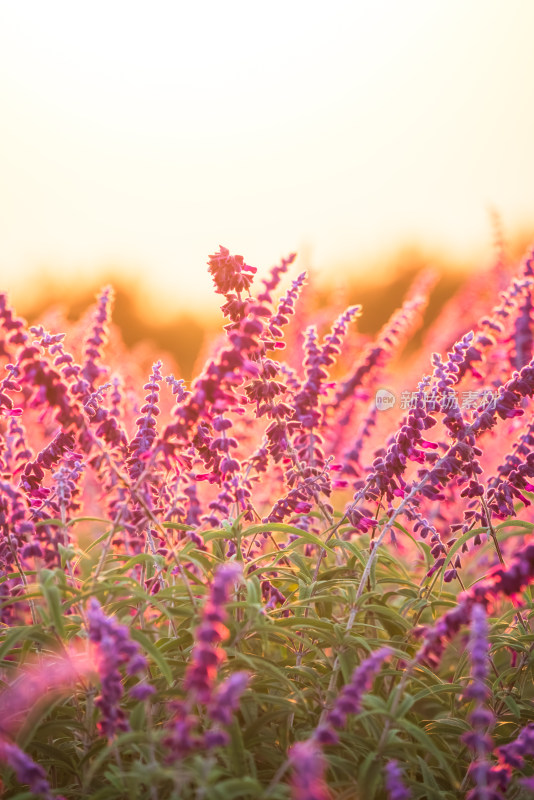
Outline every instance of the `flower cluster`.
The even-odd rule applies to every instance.
[[[488,757],[494,747],[489,731],[494,723],[494,715],[487,707],[486,703],[489,697],[487,682],[489,663],[488,625],[484,606],[478,603],[474,603],[471,609],[471,634],[469,642],[469,647],[472,670],[472,682],[464,692],[464,699],[474,701],[474,707],[469,716],[469,720],[472,730],[463,735],[463,740],[473,752],[475,757],[470,769],[470,773],[475,782],[475,786],[468,794],[469,800],[481,800],[488,797],[488,786],[491,781],[491,767]],[[493,791],[494,797],[499,796]]]
[[[357,715],[360,711],[363,695],[371,688],[373,681],[383,662],[391,653],[391,648],[383,647],[374,652],[355,668],[349,683],[345,685],[331,708],[326,715],[325,719],[316,730],[315,735],[316,739],[323,744],[335,743],[338,738],[334,729],[340,729],[344,727],[349,714]]]
[[[187,695],[186,701],[176,705],[176,714],[165,738],[165,744],[172,759],[180,758],[202,745],[209,748],[224,745],[227,740],[226,732],[219,729],[217,725],[229,725],[250,679],[249,673],[244,671],[235,672],[217,684],[219,670],[226,657],[225,651],[218,645],[228,637],[229,631],[225,624],[228,618],[226,607],[231,589],[242,576],[242,567],[236,562],[228,562],[217,569],[209,596],[202,611],[202,621],[195,631],[195,640],[183,685]],[[208,717],[215,725],[202,736],[195,732],[199,722],[195,709],[198,703],[205,706]]]
[[[296,743],[290,750],[289,757],[293,771],[292,776],[292,800],[330,800],[331,796],[325,780],[326,764],[320,745],[315,740],[311,739],[306,741]]]
[[[102,734],[110,738],[120,731],[128,730],[128,723],[124,712],[120,705],[124,692],[122,681],[121,667],[125,667],[127,675],[132,676],[145,670],[147,666],[146,658],[142,655],[138,644],[131,640],[128,627],[117,622],[115,618],[106,616],[96,598],[92,597],[89,602],[87,613],[88,623],[88,632],[90,641],[97,645],[96,656],[96,663],[101,683],[101,693],[94,701],[101,714],[99,725]],[[153,688],[142,681],[129,693],[137,699],[145,698],[154,692]]]
[[[389,796],[389,800],[410,800],[411,796],[412,796],[404,784],[402,772],[396,759],[392,759],[386,763],[386,786]]]
[[[88,383],[88,392],[92,390],[96,382],[102,374],[106,374],[106,369],[101,366],[102,350],[108,339],[111,310],[114,298],[114,292],[112,287],[108,286],[103,289],[98,298],[98,305],[93,317],[91,331],[84,343],[84,360],[81,375]]]
[[[22,784],[28,785],[32,794],[46,800],[64,800],[66,799],[52,793],[50,785],[47,779],[44,769],[14,743],[8,741],[4,738],[0,736],[0,761],[14,770],[18,781]]]
[[[215,286],[215,291],[221,294],[228,295],[234,292],[238,295],[249,289],[257,269],[245,263],[242,256],[231,256],[228,249],[220,246],[218,253],[210,256],[208,263],[208,270],[212,276]]]
[[[228,600],[230,589],[241,576],[241,566],[236,562],[229,562],[218,569],[207,601],[203,610],[202,621],[196,630],[191,662],[186,673],[184,684],[186,691],[190,692],[197,702],[208,704],[212,698],[212,693],[219,666],[225,657],[224,651],[216,645],[226,639],[229,631],[225,625],[228,615],[225,606]]]
[[[534,545],[528,539],[534,519],[533,324],[534,249],[513,279],[503,260],[484,284],[468,282],[440,328],[424,339],[432,358],[401,347],[420,324],[435,276],[424,273],[376,337],[350,330],[361,306],[340,304],[314,309],[302,274],[280,285],[295,257],[282,260],[256,288],[255,269],[223,247],[208,260],[216,291],[224,297],[224,327],[187,387],[154,358],[148,381],[142,379],[144,359],[129,358],[111,324],[112,290],[102,291],[92,315],[58,333],[60,311],[29,328],[0,296],[0,675],[1,758],[8,796],[18,780],[34,796],[85,793],[92,798],[138,779],[150,796],[253,795],[287,795],[308,800],[367,793],[401,800],[433,792],[475,800],[494,800],[533,786],[529,774],[534,743],[526,681],[531,620],[519,594],[534,581]],[[81,645],[90,667],[63,678],[51,667],[50,648]],[[409,408],[370,402],[377,389],[389,386],[392,398],[417,385]],[[447,400],[465,389],[474,397],[488,386],[496,402],[461,409]],[[121,609],[121,621],[106,614],[92,593]],[[447,645],[455,635],[469,657],[454,659]],[[388,696],[387,711],[382,697],[363,699],[374,683]],[[48,768],[60,746],[67,752],[63,767]],[[371,654],[346,673],[355,649]],[[490,655],[489,615],[500,635]],[[94,710],[91,687],[96,671],[101,683]],[[31,673],[32,649],[45,676]],[[489,292],[505,288],[493,310]],[[63,696],[40,713],[51,692]]]

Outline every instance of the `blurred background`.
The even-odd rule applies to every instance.
[[[51,304],[63,302],[75,318],[99,285],[111,281],[118,290],[117,319],[128,342],[148,338],[174,351],[184,375],[189,373],[207,328],[220,326],[220,298],[213,294],[205,260],[221,244],[259,268],[260,275],[292,251],[299,253],[294,272],[309,269],[319,298],[345,286],[349,300],[365,305],[360,330],[375,330],[398,302],[415,269],[431,263],[441,271],[430,314],[468,272],[486,269],[494,257],[495,211],[502,221],[511,259],[534,239],[534,105],[532,101],[534,82],[534,4],[529,0],[332,0],[327,4],[288,0],[257,3],[241,0],[149,3],[94,0],[90,5],[57,0],[22,0],[0,3],[0,253],[1,289],[7,289],[19,312],[30,317]]]

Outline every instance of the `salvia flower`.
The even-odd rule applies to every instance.
[[[341,351],[341,344],[350,324],[361,312],[361,306],[350,306],[335,322],[323,342],[319,343],[315,326],[310,326],[306,331],[304,367],[306,380],[293,399],[293,419],[299,422],[303,430],[297,434],[293,443],[299,459],[311,466],[317,465],[321,467],[324,463],[324,454],[322,449],[323,437],[316,429],[321,421],[320,398],[325,392],[325,383],[329,375],[329,369],[335,362]]]
[[[406,483],[403,476],[409,460],[424,464],[426,458],[424,450],[428,447],[433,449],[437,447],[434,443],[426,441],[423,437],[421,431],[432,427],[436,422],[435,418],[429,413],[426,401],[426,391],[431,382],[431,376],[424,376],[419,383],[413,404],[410,408],[401,427],[395,435],[384,456],[377,456],[373,462],[372,469],[368,479],[372,484],[373,488],[369,490],[368,496],[376,499],[379,495],[384,494],[387,500],[391,501],[397,496],[404,496],[406,489]]]
[[[161,450],[165,451],[172,436],[176,436],[182,443],[189,442],[192,433],[199,423],[231,410],[242,413],[242,397],[238,397],[235,390],[249,377],[256,377],[259,372],[257,361],[263,350],[263,345],[257,331],[252,330],[248,327],[249,319],[243,318],[228,334],[230,344],[219,352],[215,358],[209,360],[200,376],[196,378],[192,385],[192,390],[185,400],[178,402],[172,411],[177,420],[166,427],[159,445]]]
[[[291,253],[287,259],[282,259],[281,263],[271,268],[270,273],[270,277],[266,279],[262,279],[262,282],[265,288],[258,296],[258,301],[264,303],[272,303],[272,298],[271,293],[277,288],[280,282],[282,275],[286,273],[289,267],[294,261],[296,257],[296,253]]]
[[[87,615],[89,624],[89,640],[97,645],[97,667],[101,682],[101,695],[94,700],[101,713],[99,728],[104,735],[111,737],[120,731],[128,730],[128,724],[124,713],[120,706],[124,691],[120,669],[125,666],[127,674],[133,675],[146,669],[147,661],[140,652],[138,644],[130,639],[129,630],[126,625],[120,625],[115,618],[106,616],[96,598],[90,598]]]
[[[489,658],[488,627],[485,607],[481,604],[475,602],[471,609],[471,632],[469,642],[469,647],[472,672],[472,681],[464,693],[464,699],[475,701],[475,705],[469,716],[469,720],[472,730],[463,735],[463,740],[475,753],[479,761],[483,761],[491,751],[493,746],[491,738],[488,733],[488,729],[493,723],[494,717],[485,704],[489,696],[489,689],[486,683],[489,669]]]
[[[70,385],[56,370],[51,368],[39,345],[30,345],[26,344],[19,351],[16,364],[11,366],[8,380],[11,384],[15,378],[25,395],[25,408],[44,408],[48,410],[56,409],[55,420],[66,428],[71,426],[82,427],[83,423],[80,406],[73,396]],[[4,380],[0,386],[0,404],[5,405]],[[16,412],[11,403],[10,407],[10,415]]]
[[[527,291],[514,322],[514,328],[512,338],[513,347],[510,358],[513,365],[518,370],[531,360],[533,353],[533,340],[532,329],[533,325],[532,312],[532,302],[531,291]]]
[[[241,696],[250,681],[250,674],[244,671],[240,671],[232,674],[221,683],[213,694],[211,701],[208,707],[208,713],[211,719],[225,725],[230,725],[233,714],[238,708]]]
[[[163,379],[161,372],[162,362],[158,361],[153,366],[149,381],[143,387],[146,393],[144,405],[140,409],[141,415],[136,420],[136,433],[129,446],[128,468],[131,478],[135,480],[140,476],[144,468],[144,461],[150,452],[156,437],[156,418],[160,414],[159,401],[160,384]]]
[[[8,423],[8,436],[6,437],[7,453],[6,455],[8,463],[11,462],[12,468],[12,474],[15,475],[24,468],[25,464],[33,458],[33,451],[27,442],[26,431],[24,426],[18,417],[10,417]]]
[[[417,661],[427,661],[431,664],[437,664],[442,656],[446,643],[465,625],[470,623],[473,606],[478,603],[486,609],[490,608],[492,599],[502,594],[514,600],[525,587],[534,581],[534,545],[528,545],[517,553],[509,567],[498,566],[492,569],[487,580],[477,582],[466,592],[462,592],[458,598],[458,605],[443,615],[435,625],[418,629],[417,634],[426,636],[417,656]]]
[[[483,702],[489,697],[489,689],[486,683],[489,670],[488,656],[489,652],[487,616],[483,605],[476,603],[472,606],[471,617],[471,634],[469,644],[470,657],[472,666],[472,683],[465,689],[464,698]]]
[[[185,704],[179,702],[174,704],[175,715],[171,723],[167,728],[163,743],[167,750],[167,760],[171,763],[182,758],[192,751],[199,747],[202,741],[199,735],[195,730],[198,724],[198,719],[196,715],[189,713]]]
[[[80,492],[79,483],[81,477],[85,469],[85,466],[82,461],[74,456],[72,459],[67,460],[61,465],[57,471],[51,473],[56,485],[56,492],[57,502],[63,515],[68,511],[74,512],[80,508],[80,502],[76,499]]]
[[[227,295],[232,292],[240,293],[249,290],[257,269],[245,263],[243,257],[239,255],[232,256],[227,248],[220,246],[219,252],[210,256],[208,263],[208,270],[213,278],[216,293]]]
[[[277,312],[270,320],[268,324],[268,329],[271,336],[276,340],[282,338],[282,327],[288,324],[290,316],[295,313],[295,305],[306,279],[306,273],[303,272],[293,281],[291,286],[280,300],[277,307]],[[277,345],[282,348],[286,346],[281,342],[277,342]]]
[[[176,379],[172,373],[166,377],[165,380],[168,385],[172,390],[172,394],[176,396],[176,402],[180,402],[188,396],[190,395],[190,392],[186,391],[184,386],[185,382],[184,379]]]
[[[391,649],[387,647],[382,647],[364,660],[353,672],[351,679],[348,684],[344,686],[334,703],[333,707],[327,714],[325,720],[317,730],[318,741],[332,741],[331,729],[340,729],[344,727],[349,714],[356,714],[360,712],[363,695],[371,688],[374,679],[382,663],[391,653]]]
[[[229,562],[217,568],[207,602],[204,606],[201,623],[196,630],[191,660],[187,668],[183,686],[198,702],[209,704],[212,700],[218,670],[225,657],[225,652],[217,645],[228,637],[228,630],[225,625],[228,615],[225,606],[228,601],[230,589],[242,574],[241,565],[236,562]]]
[[[404,784],[403,779],[403,775],[397,760],[393,759],[388,761],[385,768],[386,776],[386,787],[388,794],[390,800],[408,800],[411,798],[411,794]]]
[[[108,286],[103,288],[98,297],[96,310],[94,312],[91,331],[84,343],[84,361],[82,371],[82,375],[92,388],[101,375],[106,374],[106,369],[101,366],[104,345],[108,342],[109,326],[114,295],[112,287]]]
[[[29,786],[31,792],[44,800],[63,800],[65,799],[53,794],[44,769],[14,743],[8,741],[0,736],[0,761],[12,768],[19,782]]]
[[[7,294],[0,292],[0,326],[5,335],[0,341],[0,356],[6,356],[11,359],[15,347],[25,343],[29,337],[26,328],[26,322],[22,318],[16,317],[14,312],[8,302]]]
[[[187,698],[183,703],[177,704],[175,717],[168,729],[168,734],[164,742],[169,751],[170,760],[178,759],[202,745],[210,748],[224,745],[227,740],[225,732],[218,730],[217,726],[230,724],[233,713],[237,710],[241,695],[249,682],[249,674],[243,671],[234,673],[217,686],[217,676],[219,668],[226,658],[226,654],[218,645],[228,637],[228,630],[225,625],[228,615],[225,605],[228,601],[231,588],[242,574],[242,566],[236,562],[227,562],[219,567],[215,574],[208,599],[204,607],[201,624],[197,627],[190,661],[186,670],[184,681]],[[202,737],[195,731],[199,724],[199,718],[193,710],[197,703],[205,705],[208,719],[215,723],[215,727]]]
[[[292,800],[330,800],[331,796],[325,781],[326,761],[319,744],[315,740],[311,739],[306,741],[295,743],[288,754],[292,768]]]
[[[498,753],[502,762],[512,769],[523,767],[525,757],[532,757],[534,754],[534,723],[529,723],[522,729],[517,737],[511,742],[498,748]]]

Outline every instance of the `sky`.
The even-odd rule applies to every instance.
[[[497,208],[508,229],[534,228],[532,189],[534,185],[534,3],[529,0],[359,0],[309,3],[300,0],[157,2],[0,0],[0,288],[23,300],[39,291],[47,273],[59,280],[80,283],[116,269],[130,284],[150,290],[164,309],[218,307],[205,264],[221,243],[263,272],[293,251],[299,252],[298,266],[312,266],[323,282],[366,273],[375,258],[407,243],[444,251],[455,259],[487,257],[492,237],[488,208]]]

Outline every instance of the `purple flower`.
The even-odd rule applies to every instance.
[[[534,723],[529,723],[522,729],[517,737],[513,741],[508,744],[498,748],[498,753],[502,762],[509,767],[514,769],[523,767],[525,757],[530,757],[534,755]]]
[[[22,318],[16,317],[13,310],[9,305],[6,293],[0,293],[0,326],[6,333],[5,339],[0,340],[0,356],[12,357],[13,345],[17,345],[24,344],[29,338],[26,329],[26,322]]]
[[[319,344],[315,325],[307,328],[304,349],[305,382],[293,398],[293,419],[300,423],[302,430],[298,432],[293,442],[298,458],[310,466],[323,467],[325,458],[322,448],[323,438],[317,429],[322,421],[322,411],[320,407],[320,398],[325,392],[324,384],[329,375],[328,370],[336,361],[341,351],[340,345],[350,323],[361,311],[361,306],[350,306],[335,322],[323,342]]]
[[[424,447],[429,443],[423,437],[421,431],[434,425],[436,421],[427,410],[427,406],[425,400],[426,392],[431,380],[431,376],[425,376],[419,383],[414,403],[410,408],[402,425],[395,435],[384,456],[379,456],[373,461],[371,474],[367,478],[374,486],[367,493],[370,499],[376,499],[383,493],[388,501],[392,501],[398,495],[404,496],[406,489],[406,484],[403,476],[409,460],[424,463],[426,457],[424,450],[419,449],[418,445]]]
[[[374,679],[383,661],[390,655],[391,651],[390,647],[383,647],[373,653],[367,658],[354,670],[350,682],[344,686],[334,704],[332,709],[328,712],[324,725],[339,729],[344,727],[348,714],[356,714],[360,712],[363,695],[371,688]]]
[[[240,671],[232,674],[218,686],[214,694],[208,707],[208,713],[211,719],[227,726],[231,723],[233,713],[238,708],[241,696],[250,681],[250,676],[248,672]]]
[[[234,324],[228,334],[229,346],[219,351],[216,357],[208,361],[203,371],[192,384],[192,391],[185,399],[177,403],[173,411],[176,421],[166,427],[159,444],[160,448],[163,452],[170,438],[176,436],[183,445],[190,442],[191,435],[203,419],[209,422],[222,413],[229,411],[242,412],[242,396],[238,397],[235,390],[249,377],[255,378],[259,375],[258,358],[264,349],[260,333],[247,329],[248,315],[253,315],[258,306],[249,301],[244,301],[247,305],[247,315]],[[201,444],[207,444],[205,437]]]
[[[43,558],[43,553],[42,548],[38,542],[31,542],[24,546],[22,550],[22,557],[25,559],[32,557]]]
[[[489,696],[489,690],[486,684],[489,668],[489,657],[488,628],[485,607],[478,603],[474,603],[471,610],[471,634],[469,642],[469,647],[472,669],[472,683],[465,689],[464,698],[470,700],[475,700],[482,704]]]
[[[207,750],[219,747],[223,747],[227,745],[229,741],[229,736],[227,732],[219,729],[211,729],[204,734],[203,743]]]
[[[140,409],[141,415],[136,420],[137,432],[129,445],[128,470],[132,479],[137,480],[145,468],[146,457],[149,453],[156,438],[156,417],[160,414],[159,401],[160,384],[163,379],[161,373],[162,362],[158,361],[153,366],[149,381],[143,387],[146,392],[145,403]]]
[[[128,627],[118,624],[115,618],[105,616],[97,599],[91,597],[87,613],[89,624],[89,640],[97,645],[97,666],[101,683],[101,693],[94,702],[101,712],[99,728],[104,735],[111,737],[119,731],[128,730],[129,726],[124,713],[120,706],[124,692],[120,667],[125,666],[127,674],[132,675],[147,667],[146,660],[139,650],[139,645],[130,639]],[[148,696],[144,690],[137,690],[143,694]]]
[[[496,597],[501,593],[513,599],[528,585],[534,580],[534,545],[528,545],[518,552],[510,566],[506,568],[499,566],[492,569],[487,580],[475,583],[468,591],[460,594],[458,605],[442,616],[434,626],[417,630],[418,635],[425,635],[424,643],[417,656],[418,661],[427,661],[432,664],[438,664],[446,644],[465,624],[470,624],[473,605],[480,604],[484,609],[490,607],[492,597]],[[482,648],[480,642],[475,648],[476,656],[479,660]],[[482,671],[482,666],[480,662],[476,669]]]
[[[81,477],[85,469],[85,466],[80,459],[75,456],[78,454],[70,454],[71,457],[62,464],[59,469],[51,474],[56,484],[56,499],[62,513],[77,511],[80,507],[80,502],[76,499],[80,493],[80,489],[78,485]]]
[[[318,743],[312,739],[306,741],[295,743],[289,752],[289,758],[293,769],[292,778],[292,800],[330,800],[331,796],[324,779],[326,764],[324,756]]]
[[[108,333],[114,294],[112,287],[108,286],[103,289],[98,297],[97,307],[93,317],[93,324],[89,335],[84,343],[84,363],[81,373],[84,379],[89,383],[89,392],[96,382],[107,370],[100,365],[102,357],[102,350],[108,339]]]
[[[251,285],[257,269],[245,263],[243,257],[239,255],[235,256],[231,256],[229,250],[220,245],[219,252],[210,256],[208,263],[208,270],[213,278],[216,292],[225,295],[235,292],[239,295],[241,292],[248,291]]]
[[[514,367],[519,370],[527,363],[531,360],[533,353],[533,341],[532,328],[533,324],[531,291],[529,290],[525,295],[514,322],[514,328],[512,338],[513,345],[510,360]]]
[[[242,566],[236,562],[229,562],[219,567],[215,574],[208,599],[203,610],[202,621],[195,631],[195,642],[193,647],[191,661],[187,667],[184,683],[184,688],[189,691],[197,702],[208,704],[212,701],[216,677],[220,664],[225,658],[225,652],[216,646],[228,636],[228,630],[225,625],[228,615],[224,605],[228,602],[230,589],[242,574]]]
[[[466,793],[466,800],[505,800],[505,796],[501,791],[506,789],[507,782],[505,777],[500,769],[493,766],[485,759],[477,759],[471,765],[469,769],[469,775],[474,780],[475,786]]]
[[[287,259],[282,259],[281,263],[271,268],[270,273],[270,278],[262,279],[265,288],[263,292],[258,295],[258,301],[265,303],[272,303],[272,298],[271,293],[276,289],[280,282],[282,274],[286,273],[289,267],[294,261],[296,257],[296,253],[291,253]]]
[[[51,789],[44,770],[41,766],[37,764],[15,744],[11,743],[0,737],[0,760],[13,769],[18,781],[23,784],[28,785],[32,793],[38,795],[46,800],[53,800],[54,796],[58,800],[65,800],[52,794]]]
[[[171,762],[182,758],[196,748],[201,744],[201,739],[195,731],[198,723],[197,717],[187,712],[186,707],[178,703],[176,706],[176,714],[167,730],[163,743],[169,752],[168,759]]]
[[[129,692],[130,696],[134,699],[139,701],[143,701],[155,694],[156,691],[154,687],[144,682],[140,682],[132,687]]]
[[[295,305],[306,278],[306,273],[301,273],[293,282],[291,287],[279,301],[276,314],[272,317],[268,323],[268,330],[273,339],[279,339],[282,335],[282,327],[288,324],[290,316],[295,313]],[[275,342],[282,347],[286,346],[281,342]]]
[[[25,393],[25,407],[30,408],[39,408],[56,409],[55,419],[66,428],[70,426],[83,427],[83,418],[80,405],[74,397],[70,384],[55,370],[51,368],[48,362],[43,356],[42,348],[38,344],[23,346],[17,357],[17,363],[11,366],[11,373],[7,379],[10,386],[15,376],[18,383]],[[6,379],[0,383],[0,403],[5,406],[4,387]],[[14,409],[10,414],[16,413]]]
[[[394,759],[388,761],[385,768],[386,774],[386,788],[389,796],[389,800],[408,800],[411,798],[411,794],[404,785],[402,772],[396,760]]]

